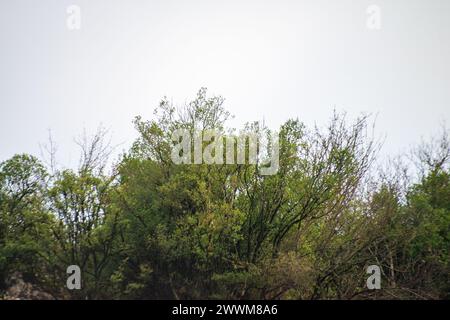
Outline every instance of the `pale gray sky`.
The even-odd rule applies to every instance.
[[[273,128],[290,117],[298,117],[307,124],[324,124],[331,115],[333,108],[346,111],[353,117],[363,112],[378,113],[377,133],[387,135],[384,154],[393,154],[403,151],[422,138],[437,132],[440,122],[450,120],[450,0],[307,0],[235,1],[193,0],[189,1],[99,0],[0,0],[0,161],[19,153],[26,152],[39,155],[39,142],[45,142],[50,127],[59,146],[59,161],[68,166],[76,164],[77,149],[71,140],[84,129],[93,133],[100,123],[111,129],[114,144],[123,142],[126,149],[136,136],[131,121],[136,114],[151,119],[153,108],[165,94],[179,105],[193,97],[200,87],[205,86],[212,93],[224,95],[226,106],[236,117],[233,124],[238,126],[247,121],[263,118]],[[72,4],[81,7],[81,30],[68,30],[66,8]],[[371,30],[366,27],[368,5],[377,5],[381,10],[381,30]]]

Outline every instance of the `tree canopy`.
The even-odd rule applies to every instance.
[[[201,130],[216,129],[224,134],[235,135],[237,130],[226,126],[231,114],[224,109],[222,96],[208,97],[206,89],[201,89],[193,101],[179,109],[164,98],[149,121],[137,116],[133,122],[139,137],[108,173],[106,162],[110,151],[103,131],[79,141],[82,150],[79,168],[73,169],[52,169],[32,155],[17,155],[0,164],[0,297],[7,298],[10,279],[18,274],[26,281],[55,298],[90,299],[335,299],[450,299],[449,263],[450,225],[450,150],[447,130],[438,140],[418,146],[413,152],[414,161],[390,163],[383,169],[375,166],[380,145],[370,135],[370,117],[363,116],[351,123],[344,114],[334,113],[325,128],[309,128],[297,119],[288,120],[279,129],[279,170],[274,175],[260,175],[260,163],[212,165],[205,164],[177,165],[171,160],[172,132],[176,129]],[[68,265],[79,265],[82,275],[82,290],[69,290],[65,288]],[[366,267],[377,264],[382,270],[382,286],[380,290],[368,290]],[[274,133],[261,122],[247,124],[243,131],[265,136]],[[420,177],[414,179],[404,173],[414,164]]]

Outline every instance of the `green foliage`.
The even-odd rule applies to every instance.
[[[139,136],[131,148],[114,167],[111,174],[105,174],[103,160],[106,150],[100,135],[84,146],[79,170],[55,170],[51,175],[35,157],[18,155],[0,164],[0,291],[4,291],[12,274],[17,271],[27,280],[59,298],[90,299],[115,298],[138,299],[188,299],[211,298],[238,299],[302,299],[449,298],[450,176],[447,143],[441,143],[442,151],[424,147],[418,154],[422,170],[421,180],[406,186],[393,177],[370,177],[369,172],[379,146],[367,136],[368,117],[362,117],[349,124],[344,115],[334,114],[326,129],[308,128],[297,119],[289,120],[279,128],[280,164],[277,174],[262,177],[259,172],[261,164],[197,165],[175,165],[170,158],[172,131],[180,127],[193,131],[215,128],[223,133],[236,134],[225,124],[230,115],[223,107],[223,97],[208,97],[205,89],[201,89],[195,99],[183,108],[176,108],[167,99],[163,99],[150,122],[137,117],[134,124]],[[382,290],[369,292],[365,286],[365,268],[373,263],[382,267],[383,283]],[[82,291],[65,289],[66,267],[73,264],[80,266],[82,273]],[[259,122],[246,124],[244,132],[257,132],[259,137],[270,136],[273,132]]]
[[[7,275],[13,272],[21,272],[27,280],[40,282],[37,274],[45,264],[46,249],[50,236],[50,226],[55,222],[45,205],[45,193],[47,174],[43,166],[36,158],[26,155],[18,155],[0,164],[0,288],[4,288]]]

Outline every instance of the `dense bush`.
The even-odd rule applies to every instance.
[[[368,117],[363,117],[349,124],[343,115],[334,114],[326,129],[309,129],[297,120],[287,121],[280,129],[280,166],[277,174],[264,176],[259,173],[258,164],[210,165],[175,165],[170,158],[171,134],[176,128],[201,129],[220,129],[223,133],[233,134],[225,125],[229,115],[222,107],[223,99],[219,97],[208,98],[203,88],[195,100],[182,109],[177,109],[164,99],[150,122],[137,117],[134,122],[140,137],[108,175],[104,168],[109,149],[103,144],[104,131],[83,142],[80,167],[76,170],[46,168],[36,157],[18,155],[0,164],[0,292],[6,293],[9,278],[18,271],[25,280],[58,298],[194,299],[200,298],[251,299],[430,299],[449,298],[450,171],[448,166],[450,155],[447,132],[435,145],[423,145],[415,151],[420,179],[405,179],[405,167],[391,163],[388,170],[375,170],[373,165],[379,146],[368,135]],[[65,287],[67,265],[80,265],[83,282],[82,290],[69,291]],[[366,287],[366,266],[377,264],[382,268],[382,290],[369,291]],[[246,130],[258,129],[262,136],[271,131],[259,123],[248,124]]]

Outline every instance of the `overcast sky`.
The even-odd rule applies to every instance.
[[[387,136],[383,154],[394,154],[404,151],[422,138],[436,133],[441,122],[450,120],[450,0],[338,0],[215,1],[73,0],[0,0],[0,161],[23,152],[39,155],[39,143],[45,142],[49,128],[59,146],[58,160],[67,167],[76,164],[77,148],[72,140],[84,130],[93,133],[100,123],[111,129],[113,144],[123,143],[122,148],[126,149],[136,136],[131,121],[138,114],[150,120],[153,109],[164,95],[181,105],[192,98],[200,87],[206,86],[212,94],[220,94],[226,98],[226,106],[236,117],[233,123],[236,127],[247,121],[264,119],[273,128],[291,117],[297,117],[308,125],[326,123],[334,109],[348,112],[352,118],[362,113],[378,114],[376,133]],[[76,4],[81,10],[81,30],[70,30],[67,26],[67,8]],[[381,29],[375,30],[367,27],[369,5],[377,5],[381,11]]]

